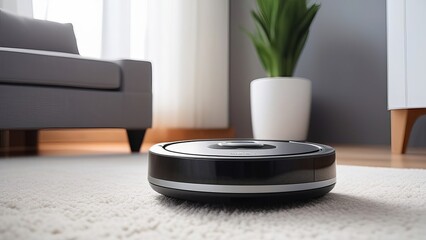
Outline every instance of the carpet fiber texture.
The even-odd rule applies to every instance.
[[[171,199],[158,194],[149,187],[147,180],[147,162],[146,155],[129,155],[127,156],[105,156],[50,158],[26,158],[0,159],[0,239],[426,239],[426,170],[374,168],[345,166],[338,166],[337,186],[327,196],[311,201],[286,203],[240,204],[203,204]]]

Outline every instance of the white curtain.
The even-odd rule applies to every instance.
[[[153,62],[154,89],[154,127],[195,128],[228,128],[228,12],[229,4],[227,0],[149,0],[148,27],[148,36],[146,44],[147,58]]]
[[[153,68],[153,95],[154,127],[163,128],[228,128],[228,62],[229,0],[80,0],[33,0],[34,8],[34,17],[48,20],[73,23],[81,55],[109,59],[126,58],[147,60],[152,62]]]
[[[104,59],[135,59],[146,60],[146,51],[145,49],[147,32],[148,14],[148,0],[102,0],[103,2],[102,15],[102,48],[100,57]]]
[[[4,9],[10,12],[15,13],[19,15],[29,17],[33,17],[32,6],[32,0],[0,0],[0,8]]]

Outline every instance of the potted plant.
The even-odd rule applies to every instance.
[[[309,124],[311,97],[311,83],[308,79],[293,77],[294,71],[309,34],[309,28],[320,6],[316,4],[309,5],[307,0],[257,0],[257,10],[251,12],[256,25],[256,30],[249,35],[254,45],[261,63],[267,74],[267,78],[256,79],[251,82],[251,101],[252,123],[254,138],[259,139],[302,140],[306,140]]]

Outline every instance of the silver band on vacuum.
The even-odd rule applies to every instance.
[[[179,190],[191,191],[217,193],[277,193],[310,190],[329,186],[336,183],[336,178],[334,178],[322,181],[312,182],[293,184],[271,185],[228,185],[206,184],[192,183],[178,182],[159,179],[149,176],[148,179],[150,183],[158,186],[163,187]]]

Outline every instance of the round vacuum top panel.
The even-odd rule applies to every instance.
[[[314,153],[319,151],[323,148],[314,144],[286,141],[248,140],[202,140],[198,141],[189,141],[172,143],[164,145],[164,150],[175,153],[202,156],[220,156],[226,157],[231,156],[236,157],[240,156],[249,157],[272,156],[294,155]]]

